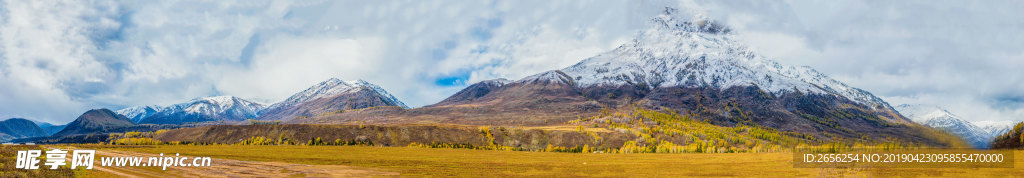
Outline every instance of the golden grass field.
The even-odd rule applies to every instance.
[[[180,153],[184,155],[205,156],[221,159],[262,162],[275,162],[308,165],[339,165],[338,169],[359,174],[345,174],[367,176],[384,175],[441,176],[613,176],[637,176],[641,177],[660,176],[734,176],[783,177],[856,176],[967,177],[1024,177],[1024,156],[1015,156],[1015,168],[899,168],[877,169],[851,168],[842,169],[830,168],[792,168],[792,153],[733,153],[711,154],[599,154],[497,151],[461,149],[445,149],[406,147],[333,146],[253,146],[219,145],[195,146],[181,145],[141,146],[103,146],[77,145],[76,147],[125,153],[152,154],[163,153],[167,154]],[[110,174],[90,170],[75,172],[88,177],[104,177]],[[286,170],[276,175],[311,176],[303,173],[288,174]],[[149,169],[141,172],[161,171],[153,168],[130,168],[135,169]],[[1015,151],[1015,155],[1022,155],[1023,151]]]

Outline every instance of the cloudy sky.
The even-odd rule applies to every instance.
[[[942,106],[966,119],[984,124],[1024,119],[1024,32],[1024,3],[1008,1],[600,1],[276,1],[251,0],[235,1],[0,1],[0,118],[19,117],[56,123],[67,123],[89,108],[119,109],[135,105],[168,105],[206,96],[233,95],[268,104],[281,100],[316,83],[334,77],[346,80],[363,79],[380,85],[414,108],[434,103],[474,82],[494,78],[516,79],[539,72],[564,67],[627,42],[652,17],[667,6],[700,11],[729,24],[749,46],[787,65],[809,66],[853,86],[870,91],[893,104],[928,104]]]

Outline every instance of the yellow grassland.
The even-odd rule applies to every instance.
[[[791,152],[765,153],[678,154],[591,154],[509,151],[496,151],[465,149],[447,149],[408,147],[269,145],[257,146],[225,145],[161,145],[157,146],[97,146],[96,149],[108,149],[148,153],[180,153],[184,155],[206,156],[222,159],[280,162],[317,165],[340,165],[375,168],[407,175],[446,176],[628,176],[648,177],[653,176],[795,176],[880,176],[975,177],[1010,177],[1024,175],[1024,156],[1015,156],[1015,168],[890,168],[882,169],[860,168],[793,168]],[[1022,155],[1023,151],[1016,151],[1016,155]]]

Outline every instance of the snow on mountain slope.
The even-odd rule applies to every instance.
[[[486,80],[478,82],[478,83],[482,84],[486,84],[490,85],[499,86],[499,87],[512,82],[513,81],[503,78],[500,78],[496,79]]]
[[[994,137],[1005,133],[1010,131],[1014,125],[1014,124],[1019,123],[1019,121],[1017,122],[995,122],[986,124],[982,124],[982,129],[986,130],[988,132]]]
[[[141,120],[154,114],[161,111],[163,108],[159,106],[153,105],[148,106],[137,106],[126,108],[119,110],[115,111],[116,113],[124,116],[128,118],[132,121],[136,123],[140,122]]]
[[[266,107],[262,104],[231,96],[215,96],[211,97],[197,98],[185,103],[175,104],[167,107],[149,106],[140,106],[123,109],[118,111],[118,113],[127,117],[138,123],[171,124],[176,124],[196,122],[228,120],[229,121],[238,121],[257,117],[258,112]]]
[[[969,142],[973,146],[977,148],[988,148],[993,138],[992,134],[986,130],[960,118],[946,110],[935,106],[923,105],[910,105],[904,104],[896,107],[897,110],[903,115],[910,118],[917,123],[946,131],[959,136]]]
[[[361,86],[369,88],[381,95],[386,97],[385,99],[391,102],[395,103],[399,106],[403,108],[410,108],[395,97],[379,86],[368,82],[363,80],[359,80],[352,82],[348,83],[352,83],[357,86]]]
[[[407,106],[392,95],[377,85],[362,80],[350,81],[343,81],[336,78],[332,78],[313,86],[301,92],[295,94],[283,101],[278,103],[276,103],[267,108],[269,110],[275,108],[281,108],[299,105],[299,104],[318,99],[339,95],[339,94],[356,92],[360,90],[364,87],[371,89],[375,92],[386,97],[384,98],[404,108],[409,108]]]
[[[249,116],[255,116],[258,111],[262,110],[265,106],[261,104],[232,96],[217,96],[213,97],[209,97],[194,99],[190,102],[173,105],[165,109],[166,111],[190,113],[191,114],[205,114],[212,115],[228,113],[232,113]]]
[[[755,52],[739,42],[731,30],[704,16],[682,17],[673,9],[667,7],[665,12],[652,20],[654,27],[638,33],[634,40],[611,51],[584,60],[574,65],[561,70],[551,71],[524,78],[516,82],[544,80],[566,82],[581,88],[596,86],[616,86],[628,84],[651,88],[680,86],[687,87],[712,87],[724,89],[735,86],[746,86],[755,85],[764,90],[775,93],[799,91],[821,94],[834,94],[873,108],[880,107],[891,108],[888,104],[868,92],[846,85],[808,67],[799,67],[785,66]]]
[[[365,93],[376,93],[375,97],[369,100],[376,100],[406,108],[406,105],[377,85],[361,80],[345,82],[336,78],[332,78],[307,89],[290,97],[284,101],[272,105],[268,107],[262,104],[231,96],[220,96],[199,98],[186,102],[165,107],[155,106],[137,106],[118,110],[117,113],[126,117],[137,123],[164,124],[176,124],[211,121],[242,121],[248,119],[257,119],[264,111],[275,112],[283,108],[289,108],[323,98],[335,97],[347,94],[359,95]]]
[[[320,115],[332,112],[342,112],[346,110],[388,106],[395,106],[403,108],[409,108],[406,105],[382,88],[376,85],[362,80],[352,81],[345,81],[335,78],[331,78],[295,94],[283,101],[272,105],[259,113],[261,120],[279,120],[286,121],[298,118],[303,118]]]

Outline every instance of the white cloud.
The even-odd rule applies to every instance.
[[[610,50],[626,42],[629,38],[623,37],[616,39],[602,37],[596,30],[589,28],[565,29],[552,29],[552,27],[541,25],[524,32],[520,31],[510,35],[497,36],[492,42],[479,44],[467,45],[451,51],[456,55],[441,62],[440,66],[453,71],[462,68],[474,68],[469,77],[469,83],[496,78],[508,78],[514,80],[533,74],[545,71],[567,67],[584,59]],[[486,52],[478,52],[484,48],[486,48]]]
[[[3,107],[0,114],[61,122],[68,122],[86,109],[104,107],[114,109],[134,105],[171,104],[209,95],[234,95],[266,102],[274,102],[317,82],[334,76],[346,80],[365,79],[383,86],[412,106],[431,104],[458,90],[460,86],[438,86],[434,80],[451,75],[472,75],[473,80],[495,77],[517,78],[536,72],[563,67],[590,55],[612,48],[632,34],[634,26],[626,1],[602,2],[434,1],[296,1],[269,1],[161,2],[4,2],[2,60],[3,83],[6,87],[0,97],[5,103],[29,103],[19,107]],[[482,54],[469,54],[473,48],[486,45],[493,49]],[[481,56],[494,57],[502,60],[481,59]],[[61,112],[41,112],[55,109]]]
[[[358,40],[316,36],[312,37],[278,36],[261,46],[249,67],[240,66],[223,70],[224,74],[215,85],[222,92],[246,98],[254,98],[266,102],[274,102],[282,100],[310,86],[332,77],[338,77],[344,80],[354,80],[360,78],[368,78],[377,75],[386,75],[387,71],[379,70],[385,65],[375,61],[382,51],[378,39],[368,38]]]
[[[55,117],[81,114],[84,105],[77,96],[67,93],[90,93],[89,88],[93,88],[92,84],[114,80],[112,72],[105,68],[105,62],[91,57],[90,53],[95,52],[98,48],[93,43],[92,38],[120,25],[110,19],[117,9],[92,8],[84,2],[72,1],[60,2],[38,1],[9,1],[0,3],[4,8],[0,12],[0,68],[0,117],[39,117],[44,121],[54,122],[64,120]]]

